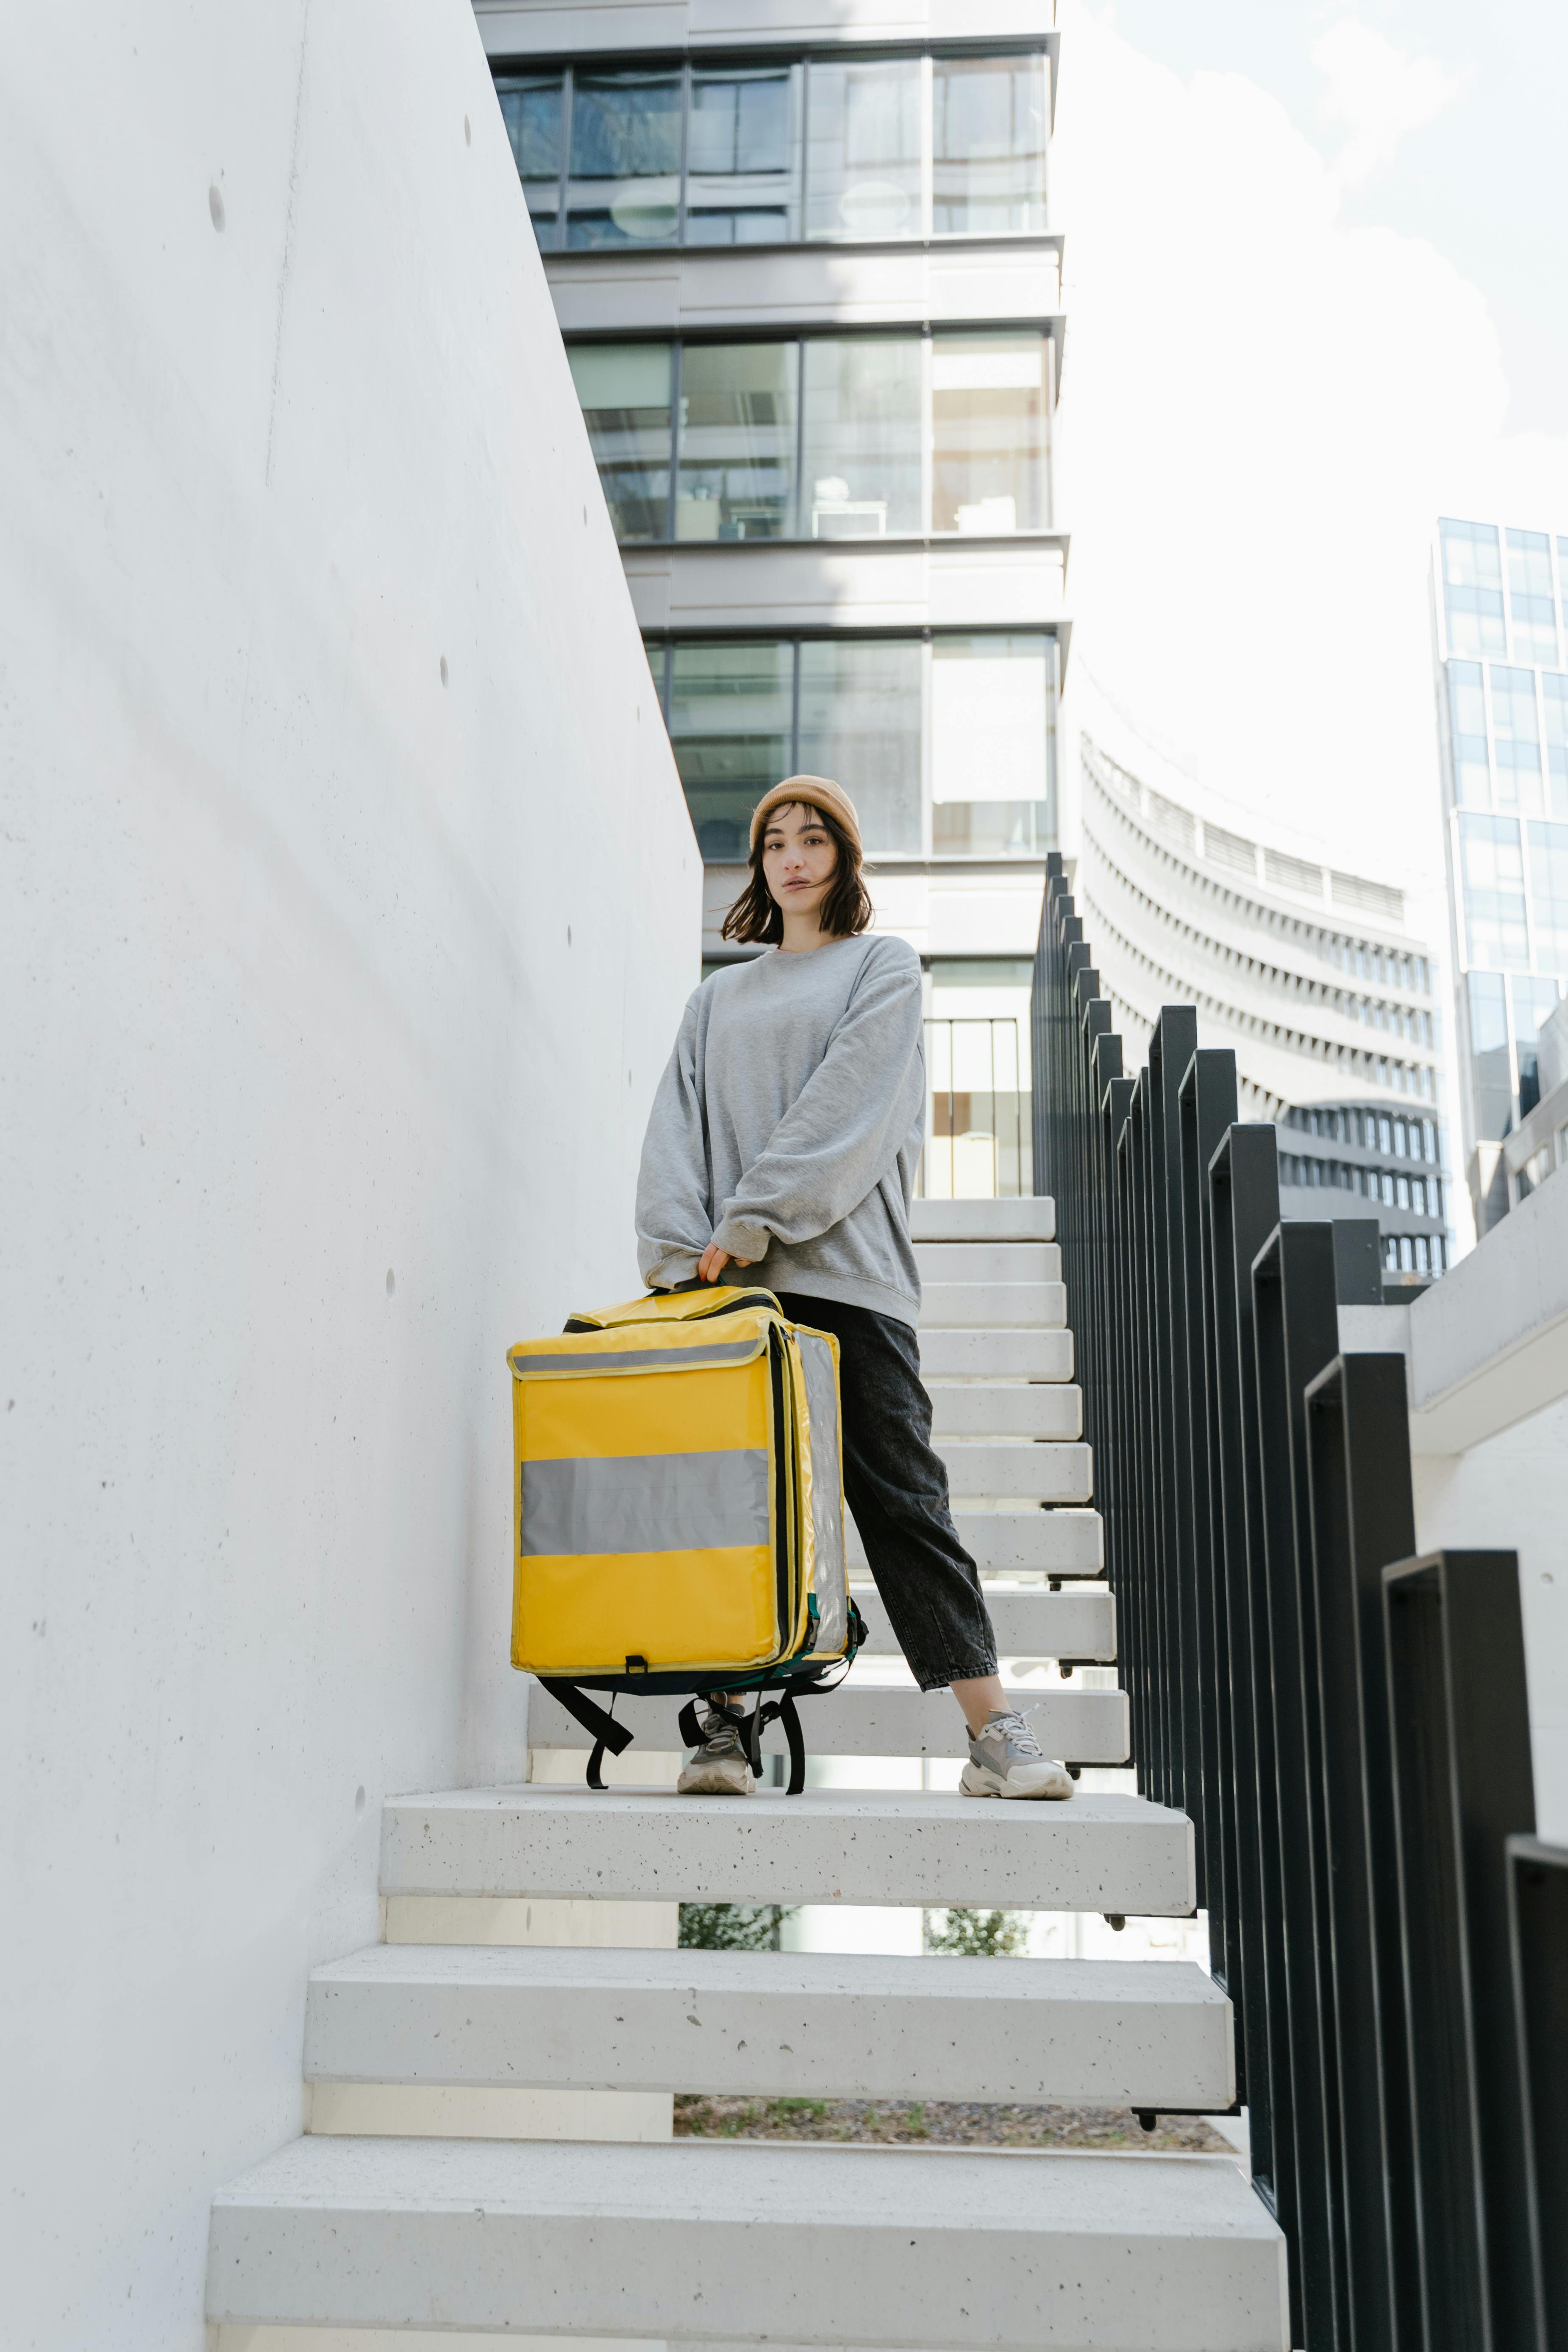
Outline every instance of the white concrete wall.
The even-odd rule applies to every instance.
[[[196,2352],[209,2190],[300,2128],[301,2003],[307,1966],[376,1935],[375,1837],[382,1792],[523,1772],[521,1681],[506,1668],[510,1471],[505,1343],[636,1284],[628,1211],[641,1121],[699,953],[700,871],[468,0],[279,0],[260,12],[86,0],[14,15],[0,85],[0,755],[4,786],[5,1178],[0,1202],[5,1559],[0,1730],[5,1776],[4,2339],[30,2352]]]

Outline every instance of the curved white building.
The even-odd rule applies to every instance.
[[[1431,1275],[1447,1264],[1436,968],[1425,943],[1406,929],[1404,893],[1384,883],[1322,866],[1219,825],[1131,774],[1086,734],[1080,736],[1081,847],[1074,890],[1128,1049],[1140,1056],[1162,1004],[1190,1002],[1203,1016],[1206,1042],[1235,1046],[1242,1117],[1276,1121],[1282,1128],[1282,1207],[1290,1215],[1378,1215],[1388,1270]]]

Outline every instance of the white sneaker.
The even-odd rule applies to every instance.
[[[742,1718],[719,1704],[709,1703],[701,1721],[703,1742],[679,1774],[676,1792],[745,1796],[754,1793],[755,1782],[741,1734]]]
[[[1016,1710],[993,1710],[983,1731],[970,1740],[970,1760],[962,1768],[960,1791],[966,1796],[1063,1801],[1074,1796],[1074,1783],[1064,1764],[1046,1758],[1026,1718]]]

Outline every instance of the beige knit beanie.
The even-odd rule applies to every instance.
[[[782,804],[803,803],[813,805],[831,814],[852,840],[858,853],[862,849],[858,814],[851,800],[837,782],[818,776],[801,774],[788,777],[769,790],[758,803],[751,818],[750,846],[754,850],[760,831],[769,814]]]

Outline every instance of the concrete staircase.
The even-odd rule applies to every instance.
[[[317,1970],[309,1990],[305,2060],[318,2126],[224,2191],[213,2210],[208,2305],[221,2352],[347,2352],[388,2330],[431,2347],[533,2334],[743,2346],[1024,2347],[1093,2352],[1285,2352],[1284,2243],[1229,2158],[650,2140],[640,2123],[678,2090],[765,2096],[1054,2101],[1215,2112],[1234,2099],[1230,2004],[1193,1964],[650,1950],[679,1902],[998,1907],[1186,1917],[1193,1910],[1193,1841],[1186,1817],[1129,1794],[1079,1791],[1069,1805],[1013,1805],[838,1786],[736,1802],[626,1787],[598,1796],[562,1780],[584,1746],[569,1717],[531,1693],[532,1783],[399,1799],[384,1809],[382,1885],[391,1941]],[[927,1294],[921,1348],[961,1527],[985,1575],[1002,1654],[1022,1673],[1044,1661],[1112,1663],[1117,1631],[1102,1559],[1049,1201],[920,1203],[917,1233]],[[858,1591],[871,1639],[846,1690],[811,1711],[811,1749],[830,1758],[959,1757],[963,1726],[949,1696],[913,1689],[870,1586]],[[1084,1765],[1127,1757],[1124,1696],[1021,1684],[1047,1749]],[[655,1749],[668,1738],[668,1701],[619,1709]],[[549,2100],[600,2102],[552,2128]]]

